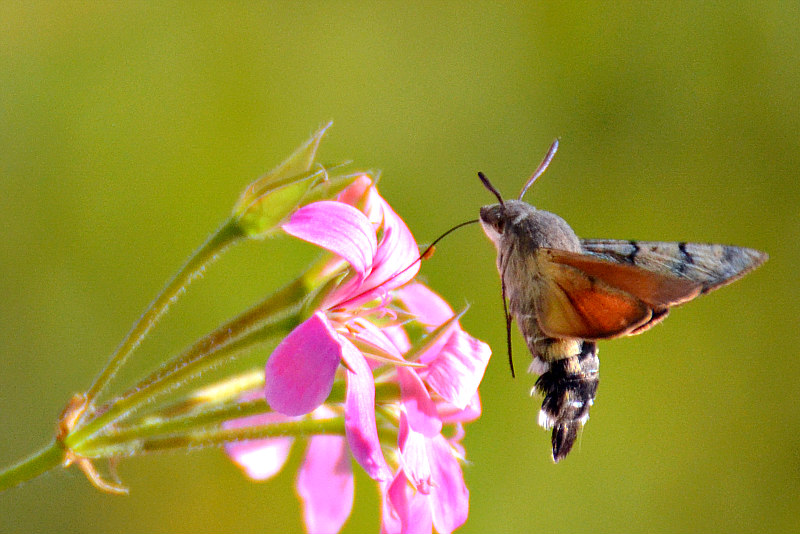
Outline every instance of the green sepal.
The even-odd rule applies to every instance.
[[[293,178],[307,174],[314,164],[317,150],[322,139],[333,122],[329,122],[313,134],[311,138],[302,145],[282,163],[272,170],[249,185],[242,194],[236,204],[233,211],[234,217],[242,215],[254,201],[271,190],[291,182]]]
[[[357,172],[343,175],[328,175],[327,178],[316,183],[312,187],[302,199],[299,206],[304,206],[322,200],[331,199],[337,195],[349,186],[358,178],[362,176],[369,176],[367,172]]]
[[[239,216],[238,224],[244,234],[250,237],[264,237],[277,228],[279,224],[297,208],[302,200],[317,181],[322,179],[325,173],[322,169],[318,171],[304,176],[290,178],[289,182],[269,190],[253,200]]]
[[[444,336],[453,325],[458,322],[468,309],[468,306],[466,308],[443,323],[432,331],[406,353],[405,357],[407,361],[412,362],[416,361],[429,349]]]
[[[292,177],[275,183],[275,187],[254,200],[238,217],[237,224],[242,233],[251,238],[261,238],[266,237],[277,231],[281,223],[288,219],[299,208],[317,201],[331,199],[350,185],[363,173],[330,176],[325,168],[320,165],[319,169],[301,176]]]

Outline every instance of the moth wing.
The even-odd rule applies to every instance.
[[[573,267],[580,270],[587,275],[601,280],[610,286],[634,296],[650,306],[655,311],[690,300],[699,295],[702,287],[700,283],[693,280],[676,276],[672,274],[648,270],[637,265],[617,263],[586,254],[550,249],[544,251],[548,261]]]
[[[649,322],[652,317],[651,307],[635,296],[609,285],[599,278],[589,275],[578,268],[562,263],[550,261],[548,251],[540,248],[539,261],[539,269],[541,280],[536,300],[537,320],[542,331],[548,336],[559,338],[604,339],[625,335]]]
[[[735,281],[764,263],[769,258],[766,253],[752,249],[727,245],[674,242],[659,242],[585,239],[581,241],[583,252],[598,259],[618,264],[628,265],[673,278],[694,282],[700,285],[700,294],[704,294]]]

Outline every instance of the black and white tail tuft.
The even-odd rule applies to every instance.
[[[539,424],[546,429],[552,428],[552,452],[554,461],[558,462],[569,453],[577,437],[579,431],[589,418],[589,411],[595,398],[599,380],[599,362],[596,343],[591,341],[582,341],[580,354],[566,358],[550,362],[547,370],[537,379],[533,390],[545,395],[539,417]]]

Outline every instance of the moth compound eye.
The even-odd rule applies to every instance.
[[[485,206],[480,209],[480,219],[482,223],[491,227],[496,233],[502,233],[504,228],[505,218],[504,213],[500,205],[495,205],[491,206]]]

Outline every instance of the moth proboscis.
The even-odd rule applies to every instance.
[[[480,208],[481,227],[496,247],[506,321],[509,357],[511,362],[510,323],[515,319],[533,357],[529,372],[540,375],[531,391],[545,395],[537,422],[546,429],[552,429],[552,453],[555,463],[567,456],[589,415],[589,410],[595,399],[599,378],[598,340],[638,334],[664,320],[671,308],[730,283],[764,263],[768,258],[767,253],[747,248],[715,244],[595,239],[580,239],[562,218],[522,201],[523,195],[548,166],[558,147],[557,139],[537,169],[527,182],[516,200],[505,200],[481,172],[479,176],[485,187],[497,197],[498,203]]]

